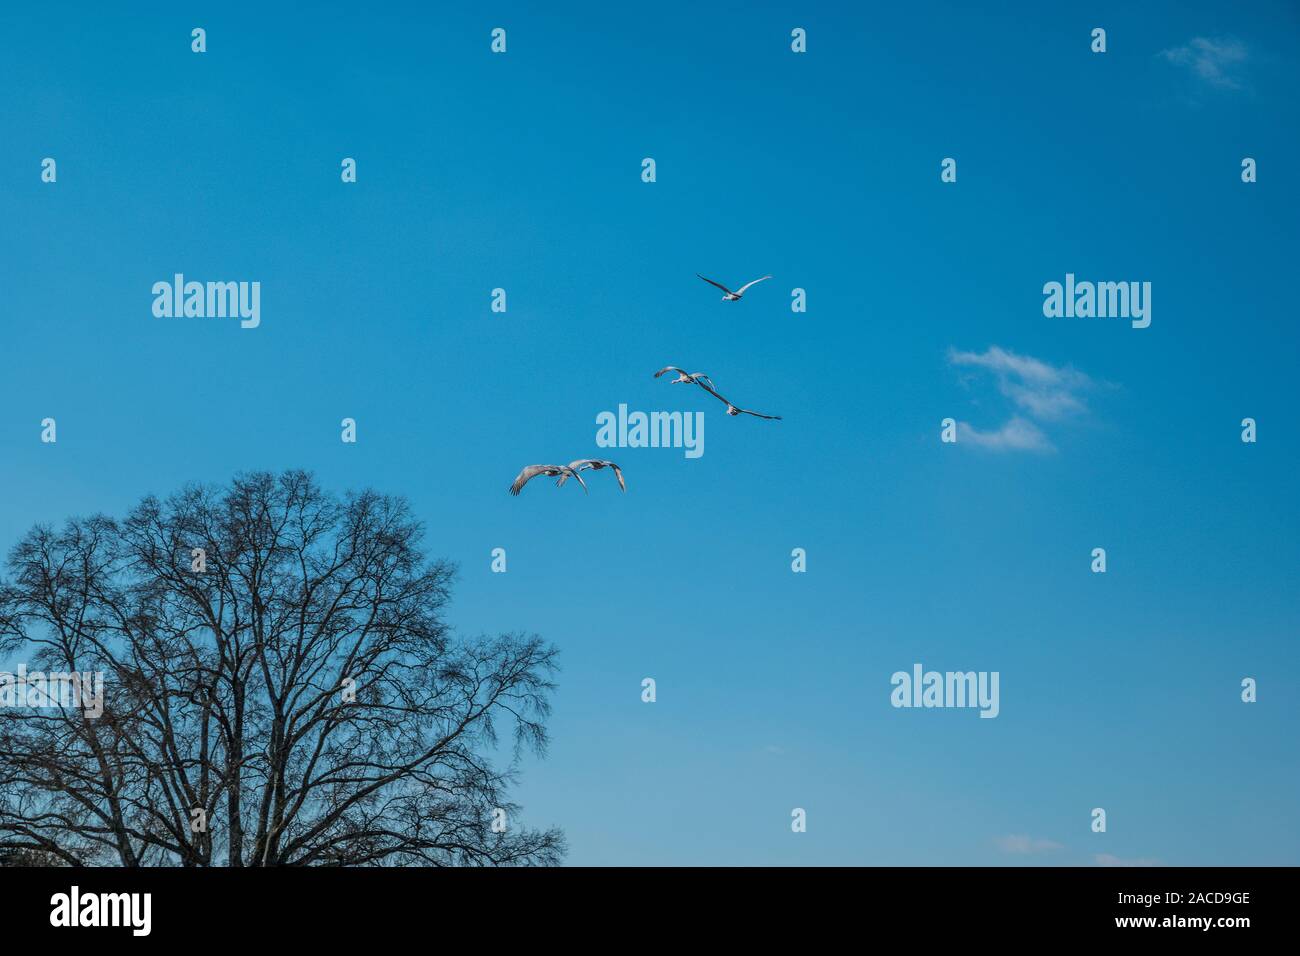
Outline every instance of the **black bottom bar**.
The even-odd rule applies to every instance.
[[[341,945],[363,943],[365,934],[493,926],[497,941],[612,932],[628,941],[657,937],[667,946],[666,930],[712,929],[741,937],[842,931],[891,937],[910,926],[922,939],[1019,940],[1102,936],[1181,943],[1199,938],[1226,944],[1252,934],[1284,931],[1295,869],[1230,868],[1074,869],[1059,868],[615,869],[568,868],[555,870],[376,869],[244,870],[0,869],[0,910],[5,914],[5,941],[75,935],[84,943],[92,938],[217,943],[281,938]]]

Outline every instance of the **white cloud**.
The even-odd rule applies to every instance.
[[[949,360],[953,365],[983,368],[993,373],[997,378],[1000,391],[1022,410],[1042,420],[1055,420],[1087,409],[1080,393],[1092,385],[1088,376],[1069,367],[1056,367],[1033,357],[1018,355],[993,345],[983,353],[963,352],[950,348]]]
[[[1017,354],[997,346],[992,346],[982,353],[948,349],[948,361],[955,367],[977,369],[990,373],[995,377],[999,391],[1017,411],[1000,428],[984,432],[965,422],[958,422],[958,441],[994,451],[1055,451],[1054,446],[1037,422],[1052,422],[1085,413],[1088,409],[1082,394],[1095,385],[1087,375],[1068,366],[1054,366],[1037,358]]]
[[[1183,46],[1161,51],[1160,56],[1171,63],[1189,68],[1195,75],[1208,84],[1223,89],[1238,90],[1244,86],[1237,70],[1249,60],[1249,51],[1243,42],[1232,38],[1217,38],[1195,37]]]
[[[1094,859],[1098,866],[1107,867],[1156,867],[1164,865],[1157,859],[1125,859],[1109,854],[1095,854]]]
[[[1000,451],[1009,450],[1050,451],[1054,448],[1041,430],[1031,422],[1016,415],[1000,428],[993,431],[979,431],[968,423],[963,421],[957,423],[957,435],[959,443],[967,443],[991,450]]]
[[[994,841],[1001,852],[1011,854],[1033,854],[1063,849],[1062,845],[1050,840],[1039,838],[1032,838],[1027,835],[1014,834],[999,837]]]

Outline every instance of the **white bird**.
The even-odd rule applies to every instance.
[[[568,467],[577,478],[577,472],[584,470],[601,470],[607,467],[612,468],[622,492],[626,492],[626,486],[622,471],[616,463],[606,460],[584,459],[571,462]],[[570,475],[564,474],[557,479],[557,487],[563,485]]]
[[[688,373],[678,367],[668,366],[653,374],[655,378],[659,377],[668,372],[675,372],[679,375],[676,379],[670,380],[670,384],[686,383],[697,384],[702,384],[706,383],[712,385],[711,381],[705,373]]]
[[[722,301],[736,301],[740,300],[747,289],[761,281],[772,278],[772,275],[766,275],[760,278],[747,283],[734,292],[730,290],[725,286],[713,280],[707,278],[697,273],[698,277],[723,291]]]
[[[587,493],[587,487],[582,479],[572,467],[560,465],[542,464],[536,464],[524,467],[509,488],[510,495],[519,495],[525,484],[538,475],[574,477]]]
[[[745,414],[768,420],[781,420],[781,416],[768,415],[738,407],[716,391],[711,380],[703,373],[686,373],[676,367],[668,366],[654,374],[658,377],[668,371],[677,371],[680,377],[670,383],[686,382],[699,385],[703,389],[726,404],[726,414],[733,416]]]

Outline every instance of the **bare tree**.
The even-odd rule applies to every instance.
[[[366,491],[339,498],[323,492],[306,472],[240,475],[226,488],[192,486],[165,500],[147,497],[121,522],[100,516],[33,528],[9,554],[8,579],[0,583],[0,661],[22,659],[29,670],[104,674],[103,714],[81,707],[0,706],[0,856],[13,860],[56,860],[68,865],[517,865],[558,863],[565,851],[561,831],[521,829],[506,794],[525,751],[543,752],[557,652],[534,635],[456,640],[441,617],[455,568],[422,555],[422,531],[404,500]]]

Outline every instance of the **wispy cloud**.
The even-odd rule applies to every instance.
[[[959,443],[967,443],[995,451],[1023,450],[1028,451],[1053,451],[1054,447],[1038,427],[1026,419],[1015,416],[1000,428],[992,431],[980,431],[964,421],[958,422],[957,435]]]
[[[1136,859],[1125,859],[1109,854],[1095,854],[1094,859],[1096,865],[1104,867],[1156,867],[1164,865],[1159,860],[1142,858]]]
[[[1027,835],[1013,834],[996,838],[994,842],[1001,852],[1009,854],[1034,854],[1048,852],[1063,849],[1063,845],[1050,840],[1039,838],[1032,838]]]
[[[1188,68],[1202,81],[1209,85],[1226,90],[1238,90],[1244,88],[1240,70],[1249,59],[1250,54],[1245,44],[1239,40],[1228,37],[1218,38],[1194,37],[1186,45],[1161,51],[1160,56],[1170,63]]]
[[[949,349],[948,360],[954,367],[978,369],[994,375],[1000,393],[1010,401],[1017,412],[996,430],[983,431],[965,422],[958,422],[958,441],[995,451],[1052,451],[1055,447],[1037,422],[1054,422],[1087,412],[1084,393],[1095,385],[1089,376],[1068,366],[1054,366],[1037,358],[1017,354],[997,346],[992,346],[982,353]]]
[[[950,349],[949,360],[953,365],[984,368],[995,374],[1001,392],[1023,410],[1039,419],[1054,420],[1086,409],[1080,393],[1092,384],[1088,376],[1069,367],[1055,367],[1036,358],[1018,355],[994,345],[983,353],[966,352]]]

